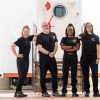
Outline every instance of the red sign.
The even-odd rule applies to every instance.
[[[51,7],[51,5],[48,1],[45,6],[47,10],[48,11]]]
[[[51,32],[51,28],[55,26],[51,26],[51,20],[52,20],[54,16],[53,14],[48,23],[49,32],[50,30]]]

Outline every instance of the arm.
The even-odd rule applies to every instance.
[[[67,50],[72,49],[72,46],[65,46],[62,42],[61,44],[61,49],[63,50]]]
[[[37,45],[39,51],[43,53],[44,54],[48,55],[49,53],[50,52],[46,50],[41,46],[43,45]]]
[[[37,38],[37,36],[35,34],[32,41],[35,42]]]
[[[58,49],[58,43],[56,41],[55,44],[54,51],[49,54],[49,55],[52,59],[56,53]]]
[[[17,58],[17,54],[15,49],[16,45],[14,44],[12,44],[11,47],[13,53]]]
[[[16,57],[18,57],[22,58],[23,56],[23,54],[18,54],[20,55],[17,54],[15,49],[16,45],[17,44],[12,44],[11,47],[12,51]]]
[[[99,64],[100,52],[100,41],[99,37],[96,37],[96,44],[97,56],[96,64]]]
[[[58,49],[58,44],[59,43],[55,42],[54,54],[56,54],[56,53]]]
[[[97,44],[96,46],[97,50],[97,57],[96,64],[99,64],[100,54],[100,45]]]
[[[80,44],[78,43],[77,42],[76,47],[75,45],[73,49],[65,50],[68,51],[78,51],[80,48]]]
[[[78,39],[82,39],[82,37],[81,36],[77,36]]]
[[[39,33],[35,33],[32,41],[34,41],[35,42],[37,38],[38,34]]]
[[[100,45],[96,45],[97,51],[97,58],[99,58],[100,56]]]
[[[83,32],[82,34],[78,35],[77,38],[81,40],[84,34]]]

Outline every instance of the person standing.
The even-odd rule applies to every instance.
[[[90,92],[90,88],[89,75],[89,69],[91,68],[92,75],[93,89],[94,94],[92,95],[95,97],[100,97],[100,96],[98,88],[98,67],[100,56],[100,51],[99,47],[100,43],[99,37],[95,34],[94,35],[93,29],[93,25],[89,22],[87,22],[85,26],[84,33],[83,33],[78,36],[79,40],[80,38],[82,42],[82,52],[80,64],[81,64],[83,74],[84,78],[84,87],[85,93],[86,91],[85,97],[89,97]]]
[[[62,94],[62,96],[66,96],[67,91],[66,86],[67,88],[68,81],[69,69],[71,66],[71,78],[72,92],[73,93],[72,96],[74,97],[78,97],[79,95],[77,93],[77,87],[76,89],[77,81],[76,77],[77,75],[77,62],[78,64],[77,51],[79,50],[80,46],[80,42],[75,36],[75,29],[73,25],[71,24],[69,24],[66,29],[65,34],[66,36],[62,38],[60,45],[61,45],[61,49],[64,51],[63,60],[63,68],[62,72],[63,70],[63,75],[62,79],[63,83]]]
[[[22,87],[26,78],[28,72],[29,64],[29,56],[31,45],[31,41],[35,41],[36,40],[36,36],[34,35],[29,36],[31,35],[29,35],[30,31],[30,30],[28,26],[24,26],[22,30],[22,35],[19,39],[18,37],[18,40],[14,42],[11,46],[12,51],[17,58],[17,64],[18,74],[19,76],[17,84],[16,91],[14,95],[14,97],[27,97],[27,95],[22,92]],[[17,55],[15,48],[17,45],[19,48],[19,52]]]
[[[50,71],[52,78],[52,82],[53,96],[60,96],[57,90],[58,86],[57,77],[57,66],[55,56],[56,52],[58,48],[58,43],[57,43],[58,41],[55,33],[51,32],[48,31],[48,26],[47,22],[43,22],[41,28],[42,26],[43,32],[40,33],[37,38],[36,43],[37,46],[39,51],[39,55],[40,71],[40,83],[42,91],[42,96],[45,97],[50,97],[50,96],[47,91],[47,89],[45,85],[46,81],[46,75],[48,70]]]

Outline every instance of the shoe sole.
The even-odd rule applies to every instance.
[[[61,97],[66,97],[66,95],[61,95]]]
[[[95,97],[100,97],[100,96],[92,96]]]
[[[51,96],[46,96],[42,95],[42,97],[49,97]]]
[[[13,96],[16,98],[23,98],[28,96]]]
[[[86,96],[84,97],[90,97],[88,96],[84,95]]]
[[[71,96],[74,97],[80,97],[78,96]]]
[[[16,98],[22,98],[24,97],[13,96]]]
[[[51,97],[49,96],[41,96],[44,97]]]
[[[53,93],[53,96],[58,97],[62,96],[60,95],[54,95]]]

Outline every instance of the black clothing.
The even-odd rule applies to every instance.
[[[82,68],[82,72],[84,77],[84,88],[86,92],[86,93],[90,93],[90,89],[89,76],[89,71],[91,67],[92,74],[93,88],[94,93],[98,93],[99,92],[98,87],[98,64],[96,64],[97,56],[97,50],[96,45],[99,45],[100,44],[99,39],[99,37],[97,35],[93,34],[89,35],[88,33],[85,38],[81,39],[82,43],[82,52],[81,59],[80,63]],[[83,35],[84,34],[80,34],[81,38]]]
[[[36,41],[36,45],[42,45],[43,48],[50,52],[53,52],[54,51],[55,43],[56,42],[58,42],[57,38],[55,33],[51,32],[48,34],[44,34],[43,32],[39,34]],[[40,53],[41,53],[41,52],[40,51]]]
[[[31,46],[31,42],[34,36],[32,35],[27,38],[22,38],[24,37],[19,38],[16,42],[13,43],[16,44],[19,48],[19,54],[23,54],[23,58],[21,58],[17,57],[17,68],[19,77],[16,89],[16,93],[20,91],[22,91],[22,87],[26,78],[28,72],[29,66],[29,54]]]
[[[64,49],[63,63],[63,71],[62,69],[63,73],[63,78],[62,76],[63,84],[62,93],[67,93],[67,89],[66,89],[68,82],[69,69],[71,66],[71,81],[72,89],[72,93],[76,93],[77,91],[76,84],[77,86],[77,78],[76,80],[77,72],[77,66],[78,60],[77,55],[77,51],[65,51]],[[73,38],[63,37],[60,44],[64,43],[63,44],[63,45],[68,46],[76,46],[78,42],[80,45],[80,41],[76,38],[75,37]]]
[[[29,66],[29,59],[21,58],[17,58],[17,67],[19,78],[17,83],[16,92],[23,90],[22,89],[22,87],[26,78],[28,72]]]
[[[32,38],[33,40],[34,35],[32,35],[27,38],[20,37],[16,42],[13,43],[16,44],[19,48],[19,54],[23,54],[24,58],[28,58],[29,56],[31,44]]]
[[[84,77],[84,88],[87,93],[90,93],[90,88],[89,77],[89,73],[91,67],[92,77],[93,85],[93,89],[94,93],[98,93],[99,92],[98,87],[98,64],[96,64],[96,58],[90,58],[83,55],[81,57],[81,61],[80,61],[83,75]]]
[[[77,91],[76,84],[77,86],[77,78],[76,80],[77,72],[77,62],[78,64],[77,54],[76,56],[72,56],[70,57],[64,56],[63,59],[63,68],[62,72],[63,70],[63,75],[62,79],[63,83],[62,93],[67,93],[67,89],[66,89],[68,82],[69,69],[71,66],[71,81],[72,89],[72,93],[76,93]]]
[[[57,66],[56,62],[55,57],[51,58],[47,55],[41,54],[40,57],[39,61],[40,63],[40,81],[42,92],[43,93],[47,91],[47,89],[45,85],[46,80],[45,82],[46,78],[45,80],[47,72],[49,70],[51,74],[52,78],[52,89],[54,94],[55,90],[56,92],[58,87],[57,76]]]
[[[45,84],[45,80],[47,71],[49,70],[52,76],[52,86],[53,92],[57,91],[58,86],[57,77],[57,66],[56,62],[55,57],[51,58],[51,57],[48,56],[50,55],[43,54],[43,53],[39,51],[39,56],[40,60],[39,58],[40,68],[40,85],[41,83],[42,94],[46,92],[47,90]],[[54,51],[55,43],[56,42],[58,41],[56,36],[55,33],[51,32],[49,34],[41,33],[37,36],[36,45],[42,45],[43,48],[50,52],[53,52]]]
[[[93,53],[97,52],[96,48],[96,44],[100,44],[100,41],[98,36],[94,34],[88,35],[90,34],[86,35],[87,36],[83,39],[82,40],[82,53],[95,52]],[[78,35],[82,37],[83,34]],[[86,55],[87,55],[87,54],[86,53]]]
[[[79,39],[78,39],[74,37],[75,38],[63,37],[60,44],[62,43],[66,46],[76,46],[77,43],[81,44],[80,43]],[[76,51],[65,51],[64,49],[64,56],[69,54],[69,56],[72,52],[72,55],[76,55]]]

